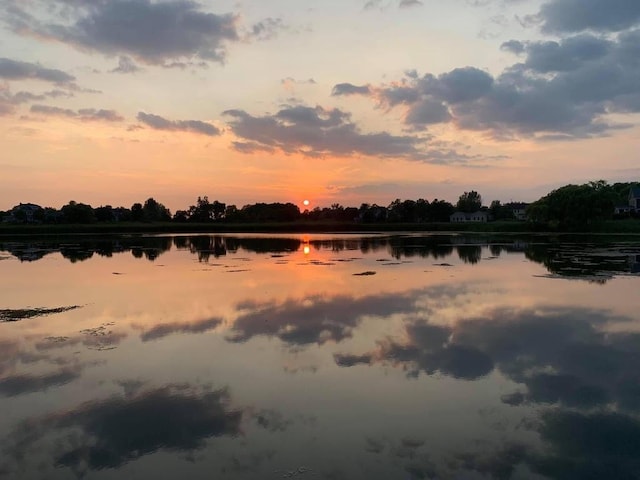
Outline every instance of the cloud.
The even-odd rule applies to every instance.
[[[50,388],[65,385],[79,378],[80,374],[80,369],[64,369],[56,372],[38,376],[30,375],[16,375],[10,376],[0,379],[0,396],[13,397],[29,393],[46,391]]]
[[[524,53],[525,47],[523,42],[516,40],[510,40],[502,43],[500,48],[505,51],[508,51],[517,55]]]
[[[275,114],[255,117],[242,110],[229,110],[223,113],[231,118],[229,124],[233,133],[250,144],[252,149],[279,150],[288,154],[297,153],[312,157],[320,157],[328,155],[345,156],[362,155],[384,157],[417,157],[420,152],[418,145],[422,142],[421,138],[410,136],[398,136],[385,132],[363,134],[351,120],[349,114],[339,109],[326,109],[322,107],[288,106]],[[240,144],[241,149],[247,145]]]
[[[11,81],[14,80],[38,80],[52,83],[60,85],[70,85],[75,79],[75,77],[63,71],[55,69],[45,68],[37,64],[13,60],[6,58],[0,58],[0,79]]]
[[[323,296],[313,296],[301,299],[289,299],[283,302],[259,302],[247,301],[237,306],[239,313],[231,329],[229,339],[235,342],[243,342],[260,335],[275,337],[290,345],[296,346],[312,344],[323,344],[329,341],[338,342],[351,337],[353,329],[367,316],[387,317],[395,313],[414,311],[417,299],[424,293],[421,289],[400,294],[389,294],[371,295],[358,298],[342,295],[327,298]]]
[[[406,117],[406,122],[414,126],[435,124],[440,123],[445,123],[451,120],[451,115],[448,106],[443,102],[427,98],[413,105],[409,110]]]
[[[422,318],[407,320],[404,341],[388,338],[379,341],[377,349],[360,354],[340,353],[333,357],[338,366],[347,367],[359,364],[372,365],[380,363],[404,368],[412,378],[423,372],[430,376],[437,373],[467,380],[476,380],[496,369],[512,381],[523,386],[525,391],[517,391],[503,396],[504,403],[511,405],[546,405],[590,411],[594,409],[609,409],[621,412],[640,413],[640,381],[637,374],[640,368],[640,358],[637,354],[637,345],[640,335],[632,332],[609,333],[608,326],[614,323],[621,325],[632,321],[628,318],[615,316],[605,311],[576,308],[557,308],[519,309],[498,308],[477,316],[463,318],[453,325],[436,325]],[[441,305],[449,305],[456,298],[449,293],[433,290],[428,297],[432,305],[422,306],[430,318],[437,317]]]
[[[516,53],[526,53],[526,60],[523,66],[528,70],[540,73],[547,73],[569,71],[579,69],[589,62],[595,62],[609,55],[615,47],[614,43],[608,39],[587,34],[577,35],[560,41],[529,42],[525,43],[512,41],[503,44],[503,48],[510,50]]]
[[[140,337],[143,342],[157,340],[176,333],[185,333],[194,334],[203,333],[215,329],[223,322],[223,318],[212,318],[190,323],[172,323],[156,325],[150,329],[145,331]]]
[[[419,0],[401,0],[399,4],[400,9],[401,8],[406,8],[418,6],[422,6],[423,2]]]
[[[416,323],[407,326],[407,334],[410,341],[404,345],[388,339],[380,342],[380,350],[376,353],[371,353],[372,358],[381,359],[396,365],[404,365],[411,376],[417,376],[421,370],[430,375],[438,373],[460,379],[475,380],[491,373],[494,367],[494,363],[491,357],[476,347],[448,341],[448,337],[451,333],[448,328]]]
[[[542,22],[542,32],[559,34],[580,32],[587,30],[605,32],[616,32],[640,25],[640,3],[635,0],[552,0],[542,5],[538,17]]]
[[[182,131],[203,134],[209,136],[217,136],[221,134],[220,130],[212,124],[196,120],[181,120],[175,121],[169,120],[157,115],[139,112],[137,118],[139,121],[152,128],[157,130],[178,131]]]
[[[80,344],[91,350],[110,350],[114,349],[127,337],[127,333],[110,330],[110,324],[106,324],[100,326],[83,330],[80,334],[69,337],[49,337],[35,343],[34,345],[36,352],[46,352],[61,349]]]
[[[640,29],[621,33],[614,39],[588,34],[582,34],[555,41],[522,42],[514,40],[504,43],[501,49],[525,56],[522,62],[514,64],[495,77],[484,71],[473,67],[458,68],[442,74],[409,75],[398,82],[370,87],[369,97],[388,109],[399,107],[405,110],[404,123],[412,129],[424,129],[435,123],[451,123],[459,129],[485,131],[498,138],[531,137],[541,139],[575,139],[606,135],[610,132],[631,125],[614,123],[610,118],[611,113],[640,113]]]
[[[58,14],[61,23],[41,23],[23,9],[14,6],[13,13],[7,20],[17,33],[34,35],[59,41],[83,50],[95,51],[107,55],[127,55],[147,64],[160,65],[166,62],[187,60],[195,58],[204,61],[224,62],[226,54],[226,44],[239,40],[237,25],[238,18],[232,14],[217,15],[203,10],[203,5],[195,1],[179,0],[156,2],[149,0],[115,0],[111,1],[75,1],[70,9],[69,2],[53,2],[48,11]]]
[[[320,106],[312,107],[300,105],[290,105],[273,114],[256,117],[242,110],[228,110],[223,113],[231,118],[229,125],[233,133],[242,140],[231,143],[236,150],[243,153],[265,152],[269,153],[300,154],[308,157],[319,158],[327,156],[352,157],[360,155],[383,158],[397,158],[435,164],[448,164],[471,165],[483,160],[497,159],[502,157],[491,158],[461,153],[443,143],[435,146],[425,145],[430,137],[423,135],[394,135],[388,132],[364,133],[351,120],[351,115],[339,109],[326,109]],[[436,114],[442,117],[447,115],[441,111],[428,118],[425,112],[416,112],[424,116],[419,121],[437,120]]]
[[[270,40],[277,37],[281,31],[291,31],[290,27],[286,25],[281,18],[274,18],[268,17],[256,23],[251,27],[249,37],[259,40]]]
[[[358,86],[348,83],[341,83],[335,85],[332,90],[332,96],[362,95],[368,95],[371,93],[369,85]]]
[[[59,107],[45,105],[35,104],[31,106],[30,111],[34,113],[50,116],[61,116],[73,118],[78,115],[76,111],[70,109],[66,109]]]
[[[368,0],[364,5],[364,10],[378,9],[382,11],[388,9],[391,5],[397,2],[385,3],[384,0]],[[399,0],[397,3],[398,8],[402,9],[411,7],[422,6],[423,2],[419,0]]]
[[[30,111],[41,115],[52,116],[59,116],[71,118],[76,118],[82,121],[95,121],[120,122],[125,119],[115,111],[111,110],[89,108],[85,108],[77,110],[68,109],[52,106],[35,104],[31,106]]]
[[[118,66],[110,71],[113,73],[133,73],[137,72],[141,70],[130,57],[126,56],[120,56],[118,60]]]
[[[15,461],[43,449],[42,440],[46,435],[58,437],[60,447],[47,453],[52,457],[50,461],[57,467],[68,467],[81,477],[88,470],[98,470],[118,468],[127,463],[161,450],[189,452],[204,448],[207,438],[239,434],[242,411],[230,409],[228,392],[224,390],[214,391],[200,390],[187,385],[180,385],[147,390],[134,390],[124,397],[115,396],[97,401],[91,401],[71,410],[31,419],[18,425],[7,437],[9,446],[4,452]],[[74,428],[78,432],[74,442],[64,441],[65,433]]]
[[[0,116],[7,115],[15,113],[17,106],[24,103],[36,101],[42,101],[48,98],[57,98],[62,96],[69,97],[73,96],[73,94],[67,91],[59,90],[54,90],[42,93],[36,93],[25,91],[19,91],[14,94],[11,91],[8,85],[0,85]]]
[[[356,355],[350,354],[334,354],[334,360],[337,365],[341,367],[350,367],[361,364],[368,365],[372,363],[373,358],[371,354]]]
[[[638,471],[638,458],[640,454],[640,424],[637,417],[610,411],[605,411],[588,414],[567,410],[553,410],[544,413],[539,430],[540,436],[547,448],[547,454],[530,455],[527,460],[534,470],[548,478],[634,478]]]

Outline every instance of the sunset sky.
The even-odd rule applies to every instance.
[[[492,199],[533,201],[557,186],[594,180],[633,181],[640,179],[640,1],[634,0],[95,0],[0,0],[0,211],[24,201],[57,208],[72,200],[98,205],[128,206],[152,196],[174,210],[186,208],[202,195],[239,206],[260,201],[301,202],[310,199],[310,208],[337,203],[356,207],[363,202],[386,205],[396,198],[456,201],[461,192],[476,189],[488,205]]]

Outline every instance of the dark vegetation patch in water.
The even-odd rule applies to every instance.
[[[36,308],[14,309],[0,309],[0,322],[12,322],[30,318],[55,314],[77,309],[83,307],[79,305],[74,305],[72,306],[68,306],[53,308]]]
[[[369,276],[376,275],[377,272],[373,271],[366,271],[364,272],[359,273],[355,273],[352,275],[357,276]]]

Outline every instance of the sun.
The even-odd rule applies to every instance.
[[[302,202],[304,206],[308,206],[310,205],[310,201],[306,199]]]

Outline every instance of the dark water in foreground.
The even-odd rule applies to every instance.
[[[364,479],[379,480],[448,479],[637,479],[640,471],[640,241],[528,238],[483,239],[479,237],[405,235],[234,236],[70,238],[60,241],[0,241],[0,459],[0,479]]]

